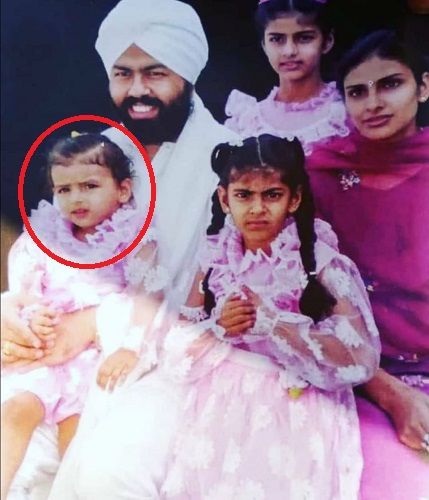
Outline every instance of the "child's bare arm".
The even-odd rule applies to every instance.
[[[122,385],[128,375],[136,366],[139,358],[136,352],[129,349],[121,348],[106,358],[99,368],[97,376],[97,382],[100,387],[105,390],[112,391],[119,385]]]

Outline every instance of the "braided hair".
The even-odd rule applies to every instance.
[[[299,207],[292,215],[295,220],[300,243],[300,254],[304,270],[308,278],[308,283],[302,294],[299,305],[302,313],[310,317],[316,322],[329,315],[337,301],[319,281],[316,274],[316,262],[314,246],[317,238],[314,227],[315,212],[314,203],[308,176],[305,170],[305,157],[300,141],[296,138],[289,140],[266,134],[256,137],[252,137],[244,140],[242,146],[232,146],[226,142],[216,146],[212,154],[212,168],[218,175],[220,180],[219,184],[226,189],[229,183],[244,174],[253,170],[269,169],[278,171],[281,176],[281,180],[290,190],[293,196],[301,188],[302,198]]]

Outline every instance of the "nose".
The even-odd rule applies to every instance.
[[[366,101],[366,106],[369,111],[373,111],[378,109],[382,107],[383,105],[381,97],[377,91],[377,89],[373,87],[369,89],[368,94]]]
[[[75,205],[81,203],[83,200],[83,194],[81,190],[79,189],[72,189],[70,193],[69,200],[71,204]]]
[[[150,90],[145,83],[144,80],[143,76],[139,74],[136,74],[133,79],[130,87],[128,91],[128,95],[132,97],[136,97],[137,98],[141,96],[146,95],[150,92]]]
[[[254,215],[263,213],[265,210],[265,205],[263,200],[262,197],[255,197],[253,201],[252,202],[250,209],[250,213]]]
[[[296,44],[293,39],[289,37],[283,45],[283,54],[288,57],[296,56],[297,52],[297,48]]]

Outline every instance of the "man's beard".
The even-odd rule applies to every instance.
[[[159,99],[147,96],[142,96],[139,98],[131,97],[127,97],[119,108],[117,108],[123,124],[145,145],[154,144],[160,144],[164,142],[175,142],[183,129],[187,121],[192,110],[192,93],[193,87],[186,82],[184,90],[172,103],[166,105]],[[131,118],[128,112],[129,107],[137,103],[158,107],[158,113],[156,117],[151,119],[144,119],[136,120]]]

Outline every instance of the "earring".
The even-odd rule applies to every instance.
[[[225,208],[224,212],[225,210],[225,213],[230,213],[230,209],[229,208]]]
[[[427,101],[429,96],[424,96],[426,97],[421,97],[419,100],[419,102],[424,103]]]

